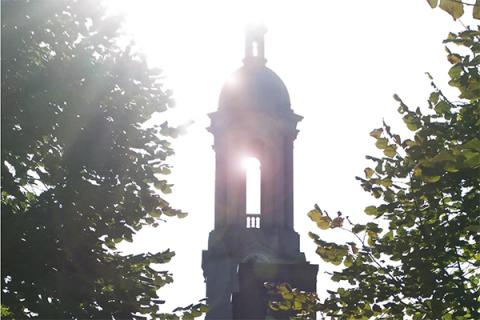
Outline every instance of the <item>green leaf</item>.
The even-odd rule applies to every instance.
[[[480,19],[480,0],[476,0],[475,4],[473,8],[473,18],[476,19]]]
[[[447,161],[456,161],[456,159],[454,155],[449,152],[445,150],[443,150],[438,154],[432,158],[432,161],[436,162]]]
[[[440,0],[440,4],[439,7],[443,10],[450,14],[453,18],[455,20],[459,18],[463,15],[464,11],[463,5],[460,1],[454,0]]]
[[[356,234],[357,233],[359,233],[365,230],[366,228],[366,226],[365,225],[357,224],[354,226],[353,225],[352,232]]]
[[[392,240],[394,239],[393,231],[391,230],[385,234],[384,237],[385,238],[391,241]]]
[[[314,240],[318,240],[319,238],[320,237],[316,234],[311,232],[308,232],[308,236],[312,239]]]
[[[365,208],[364,212],[368,215],[370,215],[374,216],[378,214],[378,211],[376,206],[369,206]]]
[[[314,209],[310,211],[309,211],[307,215],[312,221],[317,222],[321,219],[322,215],[323,214],[319,211],[320,210]]]
[[[331,220],[330,218],[326,216],[322,216],[317,222],[317,225],[320,229],[325,230],[329,228],[330,226]]]
[[[188,213],[186,212],[180,211],[177,213],[177,217],[181,219],[182,219],[188,216]]]
[[[437,6],[438,2],[438,0],[427,0],[427,1],[431,7],[431,8],[435,8]]]
[[[394,94],[393,97],[395,100],[401,103],[403,103],[400,97],[396,94]]]
[[[463,66],[461,64],[457,64],[450,68],[448,73],[451,78],[454,79],[458,78],[461,74],[463,70]]]
[[[439,92],[435,91],[430,94],[429,101],[433,103],[434,104],[436,104],[438,102],[439,98]]]
[[[386,179],[381,179],[377,181],[378,184],[387,188],[391,187],[393,184],[390,178],[384,178]]]
[[[374,170],[368,167],[364,169],[364,172],[367,179],[370,179],[374,173]]]
[[[442,100],[437,104],[436,105],[434,109],[437,113],[438,114],[444,114],[450,111],[450,105],[446,102]]]
[[[390,145],[383,150],[385,156],[392,158],[393,157],[396,155],[396,146],[394,145]]]
[[[420,177],[421,176],[423,171],[422,170],[421,168],[417,166],[417,167],[414,168],[413,172],[413,176],[418,177]]]
[[[419,120],[414,116],[410,114],[408,114],[402,118],[404,122],[407,126],[409,130],[414,131],[418,130],[419,128]]]
[[[462,60],[460,55],[458,54],[450,54],[447,56],[447,60],[452,64],[456,64],[461,62]]]
[[[388,144],[388,140],[385,138],[378,138],[375,144],[377,148],[381,149],[385,149],[386,148]]]
[[[442,176],[435,175],[437,176],[431,176],[423,175],[422,178],[425,182],[430,183],[434,183],[439,181],[441,177]]]
[[[344,265],[347,267],[349,267],[353,265],[353,259],[351,255],[347,255],[344,261]]]

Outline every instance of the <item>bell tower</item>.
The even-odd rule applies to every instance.
[[[208,130],[213,134],[216,159],[215,188],[215,219],[214,230],[210,232],[208,250],[203,251],[202,267],[204,272],[209,310],[205,319],[263,319],[267,316],[282,317],[271,313],[267,306],[268,298],[264,282],[288,282],[294,287],[309,291],[315,291],[318,266],[309,264],[299,249],[299,236],[294,230],[293,207],[293,144],[298,132],[296,125],[302,118],[291,110],[289,94],[283,82],[273,71],[266,67],[264,36],[266,31],[264,26],[248,28],[246,36],[244,66],[237,70],[225,84],[220,94],[218,111],[210,114],[211,124]],[[247,157],[255,157],[260,162],[260,212],[246,212],[246,173],[241,161]]]

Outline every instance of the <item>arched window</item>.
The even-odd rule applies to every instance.
[[[246,226],[248,228],[260,228],[261,199],[261,168],[260,163],[257,158],[250,157],[244,159],[243,164],[246,171],[246,215],[247,213]]]
[[[258,52],[259,50],[258,43],[257,41],[253,41],[252,44],[252,56],[254,57],[258,57],[259,52]]]
[[[245,159],[244,160],[244,165],[246,172],[246,209],[247,213],[252,214],[260,214],[260,210],[261,182],[261,172],[260,163],[257,158],[250,157]]]

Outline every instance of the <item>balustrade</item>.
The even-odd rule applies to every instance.
[[[246,228],[256,229],[260,229],[261,217],[259,214],[247,214],[246,217]]]

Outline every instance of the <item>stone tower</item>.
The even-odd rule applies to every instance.
[[[298,132],[296,125],[302,118],[291,109],[288,91],[281,79],[271,70],[265,66],[264,26],[247,29],[244,64],[224,86],[220,94],[218,111],[210,114],[211,126],[207,129],[214,135],[214,148],[216,155],[215,194],[215,226],[209,235],[208,250],[203,251],[202,266],[206,283],[206,292],[209,311],[205,319],[264,319],[268,316],[282,319],[286,315],[272,314],[267,307],[268,296],[263,282],[288,282],[294,287],[309,291],[316,291],[316,277],[318,266],[308,263],[299,248],[299,235],[294,230],[293,207],[293,144]],[[259,159],[261,168],[260,197],[260,213],[246,213],[246,174],[240,163],[247,155]]]

